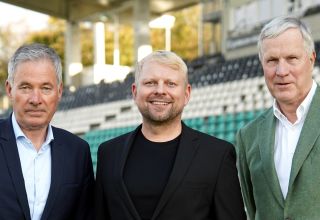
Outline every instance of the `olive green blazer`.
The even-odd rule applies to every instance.
[[[284,200],[280,187],[274,164],[274,143],[276,119],[271,108],[266,111],[260,116],[239,131],[236,139],[237,163],[243,196],[248,215],[251,220],[281,220],[285,219],[304,220],[320,220],[320,118],[320,90],[318,85],[302,129],[293,158],[287,197]]]

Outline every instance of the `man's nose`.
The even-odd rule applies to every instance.
[[[288,65],[285,61],[279,61],[278,65],[276,67],[276,75],[280,76],[284,76],[288,74],[289,70]]]
[[[165,87],[164,83],[158,83],[156,87],[156,93],[161,94],[165,93]]]
[[[35,89],[36,90],[33,90],[30,97],[29,102],[34,105],[37,105],[41,103],[41,92],[39,90]]]

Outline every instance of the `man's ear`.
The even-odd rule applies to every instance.
[[[60,101],[62,96],[63,90],[63,83],[61,82],[59,86],[58,84],[58,93],[59,101]]]
[[[189,84],[187,84],[185,92],[185,105],[187,105],[190,99],[191,93],[191,85]]]
[[[134,82],[131,87],[132,96],[135,101],[136,98],[137,90],[137,86]]]
[[[6,93],[9,98],[12,99],[12,85],[8,82],[10,81],[6,80],[5,85]]]
[[[314,66],[314,64],[316,59],[316,53],[314,50],[311,55],[310,60]]]

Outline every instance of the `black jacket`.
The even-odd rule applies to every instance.
[[[211,220],[215,219],[220,220],[246,220],[236,167],[236,159],[234,147],[230,143],[196,131],[188,127],[183,124],[182,133],[175,163],[167,184],[153,215],[152,220]],[[98,153],[98,158],[96,182],[96,209],[95,211],[97,220],[139,220],[140,218],[128,193],[123,180],[123,173],[128,153],[136,135],[141,126],[139,126],[136,130],[101,144]]]

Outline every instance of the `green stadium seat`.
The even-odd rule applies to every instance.
[[[245,113],[244,112],[240,112],[236,114],[235,118],[237,122],[242,121],[246,120],[245,119]]]
[[[251,111],[249,111],[245,113],[245,120],[248,122],[252,120],[256,117],[255,112]]]

